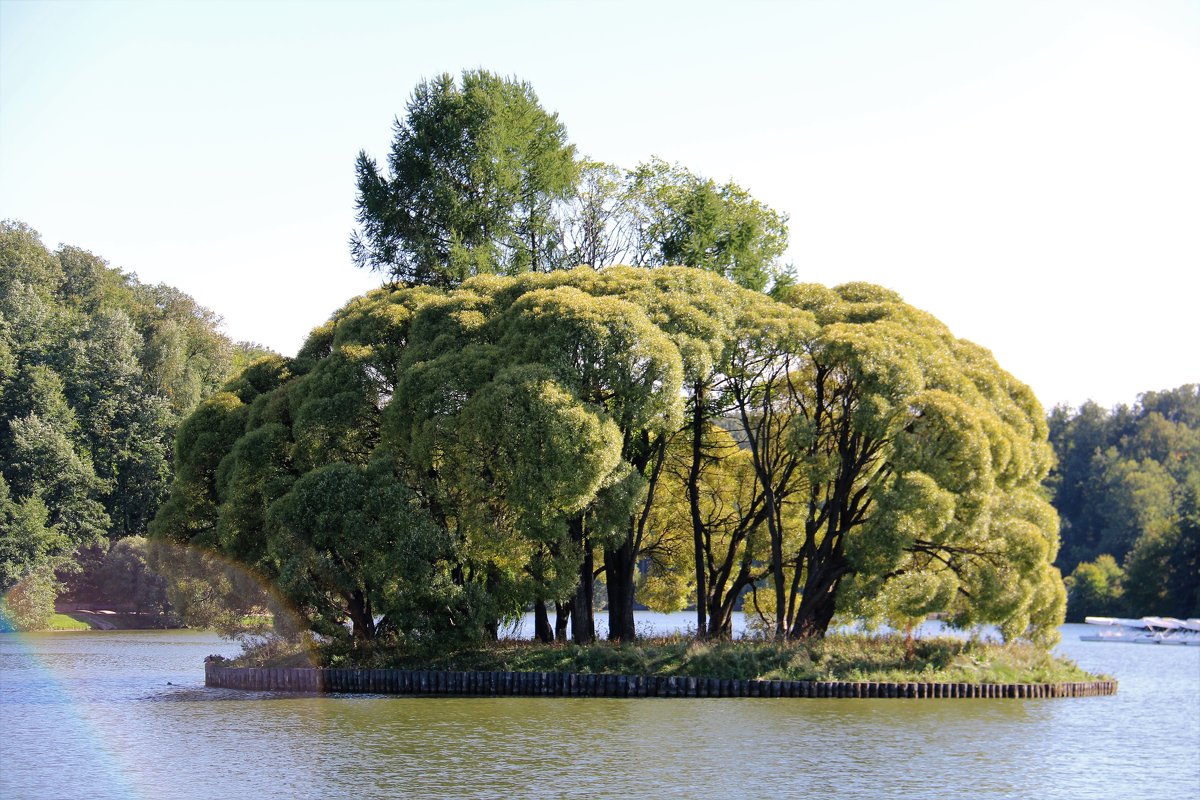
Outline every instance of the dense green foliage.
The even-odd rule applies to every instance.
[[[375,161],[362,151],[357,159],[358,219],[361,229],[352,239],[352,251],[357,264],[384,271],[400,280],[449,287],[474,274],[546,269],[553,244],[551,206],[571,192],[578,176],[573,147],[566,143],[566,131],[555,115],[543,111],[531,86],[481,70],[464,71],[460,86],[449,73],[417,84],[407,105],[405,119],[395,121],[395,134],[388,160],[390,176],[381,174]]]
[[[593,638],[591,580],[597,575],[606,588],[610,636],[634,639],[634,592],[681,601],[703,580],[706,606],[720,605],[767,578],[756,599],[779,637],[822,635],[836,612],[861,614],[904,623],[933,610],[950,610],[958,623],[997,622],[1009,637],[1047,638],[1062,617],[1062,583],[1050,564],[1057,546],[1055,516],[1037,488],[1050,462],[1042,411],[1028,389],[998,368],[986,351],[953,338],[939,323],[878,286],[796,286],[776,300],[696,269],[615,267],[472,278],[450,292],[417,286],[385,288],[353,300],[312,335],[295,359],[263,359],[202,404],[178,430],[176,483],[153,528],[158,537],[220,551],[273,583],[318,633],[337,639],[350,630],[356,640],[439,641],[486,638],[530,605],[559,607],[561,633],[583,643]],[[714,521],[719,492],[744,492],[736,520]]]
[[[788,241],[786,218],[731,181],[721,184],[655,158],[628,170],[578,157],[558,116],[543,109],[529,84],[480,70],[467,70],[458,83],[449,73],[417,84],[407,104],[405,118],[396,120],[386,173],[363,151],[356,163],[358,228],[351,236],[351,253],[357,265],[381,271],[402,283],[448,288],[478,274],[515,274],[588,265],[598,268],[624,262],[639,266],[684,265],[714,272],[757,291],[789,280],[788,269],[779,263]]]
[[[1093,562],[1080,562],[1064,582],[1068,593],[1068,621],[1082,622],[1087,615],[1120,616],[1125,611],[1124,588],[1124,573],[1111,554],[1103,554]]]
[[[1186,385],[1173,390],[1143,394],[1133,407],[1119,406],[1107,412],[1090,401],[1075,411],[1056,407],[1049,418],[1052,441],[1059,460],[1047,483],[1055,490],[1054,503],[1061,516],[1063,545],[1059,565],[1071,575],[1071,619],[1080,619],[1089,614],[1200,616],[1200,536],[1196,496],[1200,495],[1200,386]]]
[[[790,281],[790,273],[779,261],[788,244],[787,218],[754,198],[744,189],[731,181],[721,185],[681,167],[656,158],[640,165],[626,176],[625,193],[633,215],[632,227],[637,231],[631,263],[642,265],[684,265],[717,273],[742,286],[760,291]]]
[[[0,222],[0,594],[25,581],[15,598],[36,598],[42,617],[49,616],[58,586],[56,571],[70,582],[91,580],[78,572],[77,559],[102,564],[111,541],[144,535],[170,484],[173,433],[180,419],[246,361],[254,347],[233,345],[216,329],[220,319],[171,286],[147,286],[80,248],[64,246],[51,253],[33,230],[21,222]],[[122,556],[131,569],[138,556],[131,550]]]
[[[821,635],[838,612],[883,619],[904,628],[934,611],[948,611],[956,624],[999,623],[1006,636],[1051,636],[1062,612],[1062,584],[1051,564],[1057,549],[1057,521],[1039,486],[1051,460],[1041,408],[1028,388],[1000,369],[986,350],[954,338],[939,322],[880,287],[854,283],[831,289],[806,283],[776,292],[781,302],[757,301],[738,309],[727,325],[719,360],[689,374],[687,476],[674,483],[677,502],[690,505],[689,533],[673,542],[696,561],[695,582],[675,581],[677,586],[695,589],[699,630],[727,634],[733,601],[747,586],[753,591],[745,606],[771,620],[765,627],[777,637]],[[716,455],[730,450],[710,428],[715,421],[730,429],[744,449],[735,459]]]

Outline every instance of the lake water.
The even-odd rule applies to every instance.
[[[208,634],[184,632],[97,632],[0,636],[0,798],[511,798],[789,798],[1200,798],[1200,648],[1079,642],[1084,626],[1067,625],[1060,651],[1090,670],[1114,674],[1122,683],[1115,697],[1045,700],[887,700],[721,699],[670,700],[514,698],[288,697],[205,689],[201,660],[210,653],[234,654],[238,647]]]

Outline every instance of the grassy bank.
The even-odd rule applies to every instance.
[[[37,632],[138,630],[156,630],[177,628],[181,627],[175,619],[161,615],[147,614],[81,611],[55,612],[44,625],[24,632]],[[0,622],[0,630],[18,630],[15,626],[5,620]]]
[[[48,631],[84,631],[92,629],[93,626],[84,621],[79,620],[63,613],[55,613],[52,617],[47,627]]]
[[[65,613],[54,613],[45,624],[44,627],[40,627],[35,630],[21,631],[25,632],[50,632],[73,631],[87,631],[94,627]],[[18,632],[18,628],[7,618],[0,616],[0,632]]]
[[[326,650],[316,653],[318,661],[328,666],[476,671],[516,671],[705,677],[739,679],[966,682],[971,683],[1037,683],[1083,681],[1096,679],[1069,660],[1055,657],[1028,644],[1004,644],[947,638],[917,640],[910,651],[901,637],[839,635],[817,640],[783,643],[760,641],[700,642],[684,637],[649,639],[630,644],[597,643],[587,646],[509,642],[451,652],[404,652],[384,647],[350,650]],[[274,666],[301,665],[300,658],[274,660]],[[241,664],[255,664],[254,654],[247,654]]]

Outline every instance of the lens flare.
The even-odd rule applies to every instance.
[[[230,693],[203,687],[204,656],[236,657],[239,645],[254,658],[267,658],[287,651],[291,666],[315,665],[312,639],[303,617],[263,575],[219,554],[189,545],[153,540],[148,545],[148,566],[168,581],[173,614],[188,630],[124,630],[43,632],[13,630],[0,635],[0,796],[157,797],[173,791],[170,783],[180,778],[167,767],[173,748],[186,745],[172,726],[184,717],[183,706],[158,701],[198,702],[230,699]],[[3,595],[4,607],[21,622],[29,621],[29,585],[19,585]],[[128,615],[102,615],[120,625]],[[228,641],[214,640],[213,630]]]

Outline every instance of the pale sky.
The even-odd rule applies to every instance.
[[[0,0],[0,217],[27,221],[52,249],[62,242],[86,248],[145,281],[175,285],[224,317],[227,334],[293,354],[308,332],[352,296],[380,284],[380,276],[353,268],[346,241],[354,225],[354,158],[361,148],[383,161],[396,117],[419,79],[477,66],[530,81],[546,108],[558,112],[579,152],[629,168],[655,154],[718,180],[733,179],[790,218],[790,260],[800,279],[828,285],[860,279],[886,285],[947,323],[954,333],[991,349],[1003,367],[1032,386],[1044,405],[1133,402],[1142,391],[1200,381],[1196,312],[1200,304],[1200,3],[1157,0],[1046,2],[484,2],[353,3]]]

